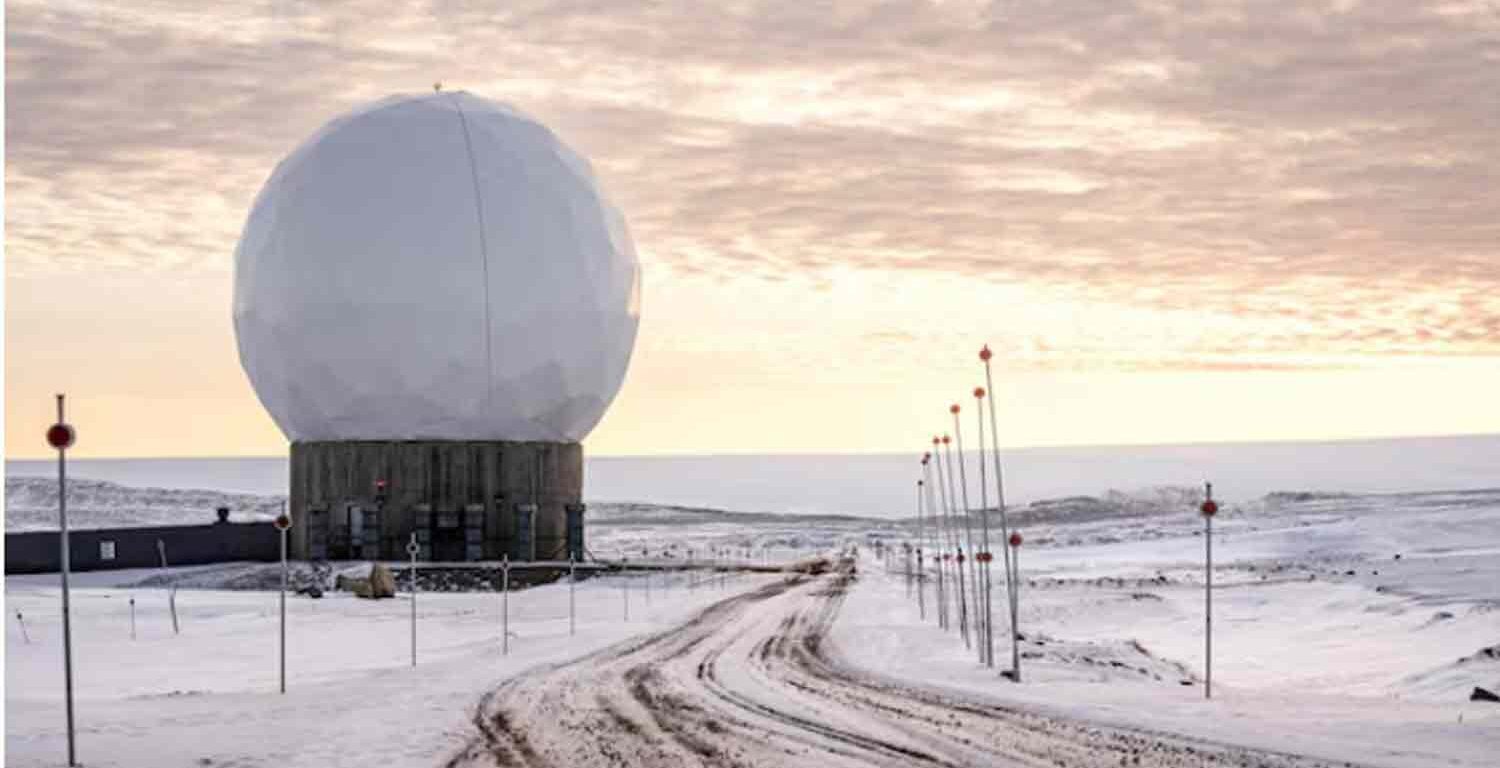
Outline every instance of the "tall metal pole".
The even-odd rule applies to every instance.
[[[985,390],[977,387],[974,392],[977,406],[976,417],[979,440],[978,466],[979,470],[979,485],[981,500],[980,509],[982,538],[980,567],[983,575],[983,620],[985,628],[983,662],[992,669],[994,665],[994,649],[992,603],[992,578],[990,542],[988,524],[988,506],[987,473],[985,465],[985,435],[983,415],[984,408]]]
[[[916,555],[917,577],[917,599],[919,610],[919,619],[925,622],[925,566],[923,556],[923,547],[925,547],[923,517],[923,481],[919,479],[916,485],[917,496],[916,505],[918,526]]]
[[[569,555],[569,622],[570,636],[576,635],[576,564],[573,554]]]
[[[972,584],[972,540],[968,535],[969,525],[967,511],[965,511],[962,528],[955,527],[954,534],[958,542],[958,553],[956,557],[961,590],[960,594],[964,601],[964,614],[966,618],[966,626],[973,628],[973,617],[969,607],[969,599],[977,599]],[[946,461],[946,472],[951,517],[957,527],[960,500],[956,484],[956,473],[953,456],[953,440],[947,435],[943,435],[943,445]],[[966,633],[965,638],[966,647],[970,647]]]
[[[941,553],[939,566],[944,576],[944,627],[951,629],[957,613],[957,604],[954,599],[957,585],[953,577],[951,529],[946,509],[946,499],[943,480],[940,472],[936,472],[937,466],[934,462],[934,471],[936,475],[936,484],[930,477],[927,484],[929,504],[936,508],[939,521],[939,529],[936,533],[938,547]],[[934,446],[933,457],[940,455],[941,441],[935,437],[933,441]],[[934,493],[933,487],[939,489]]]
[[[629,605],[628,558],[622,558],[621,580],[622,588],[623,610],[624,619],[627,623],[630,620]]]
[[[968,602],[963,565],[963,548],[956,529],[954,506],[956,491],[952,484],[951,456],[949,462],[949,467],[945,472],[942,451],[936,453],[940,488],[942,492],[949,537],[955,553],[955,563],[952,575],[958,587],[958,613],[960,634],[966,647],[970,647],[968,631]],[[947,447],[952,439],[945,435],[941,440],[941,445]]]
[[[56,394],[57,426],[67,429],[67,439],[63,441],[51,440],[58,449],[58,496],[59,504],[61,587],[63,633],[68,766],[76,766],[76,757],[71,646],[70,597],[69,575],[70,571],[70,542],[66,506],[67,489],[66,482],[66,449],[73,441],[71,427],[66,427],[64,394]]]
[[[946,548],[941,539],[941,513],[934,501],[931,478],[930,463],[932,453],[924,454],[922,463],[926,505],[929,511],[929,516],[937,515],[932,524],[932,540],[934,545],[932,549],[935,568],[937,572],[937,621],[940,628],[948,629],[947,611],[946,582],[944,559]]]
[[[954,600],[956,586],[951,577],[951,545],[946,505],[946,492],[942,476],[938,468],[941,445],[941,439],[935,436],[932,441],[933,449],[930,456],[933,460],[932,470],[937,479],[927,476],[928,500],[936,510],[938,525],[935,535],[939,553],[939,569],[943,579],[944,598],[943,607],[943,627],[950,630],[957,615],[957,606]]]
[[[986,379],[986,388],[989,394],[990,433],[993,448],[992,456],[996,486],[996,504],[1000,513],[1002,552],[1004,560],[1007,600],[1012,603],[1015,599],[1012,581],[1012,566],[1010,560],[1010,548],[1004,545],[1009,539],[1008,516],[1004,493],[1003,477],[998,442],[998,434],[995,391],[993,386],[990,362],[992,354],[986,344],[979,353],[980,359],[984,362]],[[1012,606],[1011,615],[1015,615],[1015,610]]]
[[[979,550],[975,547],[972,522],[972,509],[967,493],[966,466],[967,461],[961,440],[960,409],[959,404],[953,404],[950,409],[954,422],[955,431],[954,436],[957,449],[957,459],[962,497],[967,545],[970,552],[969,572],[975,603],[976,625],[976,646],[981,664],[985,662],[985,637],[988,633],[985,617],[985,611],[981,603],[987,599],[979,577],[981,566],[978,556]]]

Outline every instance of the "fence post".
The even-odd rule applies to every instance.
[[[502,635],[503,655],[508,655],[509,649],[509,634],[508,625],[509,613],[508,606],[510,565],[507,553],[502,560]]]
[[[411,560],[411,570],[410,585],[412,594],[410,616],[411,666],[415,668],[417,661],[417,634],[418,556],[420,548],[414,531],[406,548]]]
[[[1206,497],[1200,508],[1205,525],[1205,699],[1211,699],[1212,678],[1212,520],[1219,507],[1212,499],[1212,483],[1205,483]]]

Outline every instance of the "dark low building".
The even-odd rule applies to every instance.
[[[84,571],[160,567],[165,554],[166,564],[174,566],[239,561],[274,561],[280,558],[279,535],[271,522],[229,522],[227,509],[219,509],[219,520],[210,524],[71,530],[69,535],[70,569]],[[56,531],[6,533],[5,573],[10,574],[57,572],[61,567],[60,533]]]

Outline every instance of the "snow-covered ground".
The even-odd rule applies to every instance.
[[[935,627],[935,582],[925,592],[929,621],[919,619],[915,595],[908,596],[903,566],[866,568],[831,636],[851,663],[897,678],[965,689],[1057,713],[1335,759],[1394,766],[1494,766],[1500,758],[1500,705],[1467,700],[1474,686],[1500,691],[1500,492],[1366,496],[1284,494],[1228,510],[1215,524],[1214,699],[1203,701],[1204,615],[1202,522],[1188,515],[1172,523],[1150,515],[1127,524],[1094,522],[1055,529],[1034,525],[1052,545],[1024,548],[1021,619],[1022,685],[999,677],[1012,658],[1001,588],[996,588],[997,671],[982,669],[957,635]]]
[[[1017,685],[998,677],[1010,656],[1002,633],[994,672],[980,667],[957,635],[934,627],[931,584],[924,623],[899,571],[887,574],[872,545],[913,540],[916,529],[882,520],[830,517],[807,519],[645,505],[614,504],[593,521],[590,548],[602,554],[673,553],[727,546],[779,547],[781,560],[819,548],[859,544],[861,572],[830,627],[829,643],[843,662],[887,677],[1034,708],[1061,718],[1073,717],[1315,757],[1389,766],[1494,766],[1500,750],[1500,705],[1467,701],[1473,686],[1500,689],[1500,490],[1386,495],[1281,493],[1227,505],[1215,523],[1215,700],[1202,701],[1202,521],[1193,512],[1194,490],[1164,489],[1143,494],[1076,497],[1018,507],[1013,519],[1026,532],[1022,613],[1024,683]],[[424,595],[420,598],[419,668],[410,670],[407,599],[365,602],[340,594],[290,600],[290,692],[276,694],[276,593],[199,589],[178,591],[183,634],[172,636],[164,589],[139,586],[156,572],[112,572],[75,576],[74,608],[80,754],[89,765],[237,764],[250,765],[438,764],[475,738],[472,716],[483,695],[522,672],[568,661],[641,633],[675,627],[715,600],[773,582],[774,576],[740,576],[728,586],[655,587],[650,608],[637,576],[626,623],[618,577],[587,581],[578,588],[579,634],[568,638],[566,586],[554,585],[512,594],[512,654],[499,655],[499,598],[492,593]],[[55,575],[6,579],[6,740],[8,765],[57,765],[63,756],[58,604]],[[180,569],[183,584],[213,586],[236,581],[243,566]],[[130,638],[129,599],[136,600],[138,638]],[[745,622],[774,631],[774,612]],[[30,643],[23,640],[15,611],[24,615]]]
[[[511,654],[501,655],[501,597],[495,593],[425,594],[418,596],[418,667],[410,668],[409,597],[371,602],[336,592],[317,601],[299,596],[288,600],[288,693],[277,694],[278,594],[271,592],[178,590],[181,635],[172,632],[165,590],[114,587],[148,577],[149,572],[121,572],[76,575],[72,606],[79,755],[86,766],[227,765],[305,766],[436,765],[469,736],[468,716],[482,694],[523,669],[564,662],[632,636],[669,626],[730,593],[763,584],[773,576],[743,576],[689,588],[685,576],[673,577],[667,587],[656,575],[648,606],[643,577],[633,578],[628,622],[620,578],[587,579],[577,586],[577,635],[569,636],[567,585],[560,583],[510,594]],[[61,765],[65,755],[60,615],[56,577],[7,577],[6,670],[6,765]],[[130,599],[135,598],[137,638],[130,639]],[[31,642],[24,641],[14,612],[21,611]]]

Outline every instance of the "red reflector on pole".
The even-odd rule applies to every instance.
[[[1216,502],[1211,499],[1204,502],[1200,508],[1203,515],[1211,517],[1216,514],[1218,510],[1218,506]]]
[[[74,444],[76,436],[73,427],[68,424],[59,422],[53,425],[47,430],[46,437],[48,443],[53,449],[62,450],[69,448]]]
[[[979,356],[982,361],[987,361],[991,359],[992,353],[988,346],[984,345],[979,353]]]
[[[976,399],[981,399],[986,395],[985,390],[981,387],[976,387],[973,394]]]
[[[1011,547],[1019,547],[1023,542],[1023,536],[1018,532],[1013,532],[1008,540]]]

